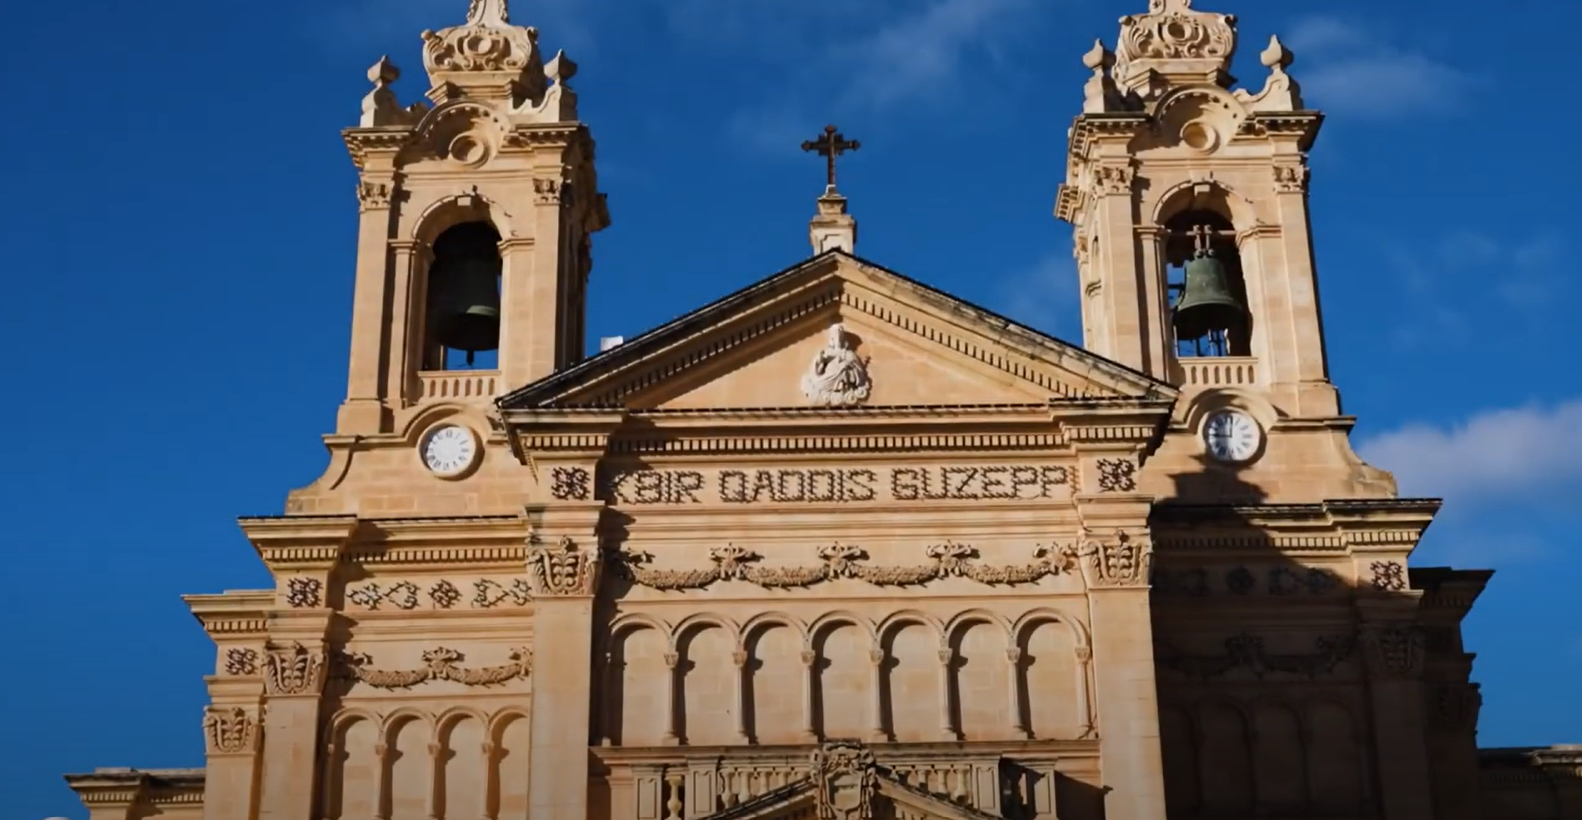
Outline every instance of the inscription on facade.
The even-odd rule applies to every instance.
[[[638,469],[601,473],[597,497],[621,505],[685,505],[711,503],[732,504],[856,503],[878,501],[920,502],[944,500],[1034,500],[1055,498],[1058,491],[1071,488],[1071,472],[1064,466],[986,465],[933,467],[716,470],[707,471]],[[556,487],[555,498],[570,501],[574,496]]]

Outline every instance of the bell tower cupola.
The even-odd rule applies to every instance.
[[[1092,74],[1085,89],[1083,110],[1070,131],[1067,179],[1058,196],[1057,215],[1074,226],[1081,285],[1084,343],[1089,349],[1192,391],[1197,388],[1232,387],[1264,394],[1282,416],[1314,419],[1337,415],[1339,402],[1328,376],[1307,209],[1307,156],[1324,117],[1304,106],[1298,85],[1287,72],[1293,56],[1275,37],[1260,56],[1269,73],[1259,91],[1238,90],[1228,71],[1238,43],[1235,17],[1194,9],[1192,0],[1150,0],[1147,13],[1122,17],[1118,46],[1113,52],[1099,41],[1084,59]]]
[[[395,432],[424,407],[441,402],[487,405],[497,396],[579,361],[584,351],[585,294],[591,267],[591,235],[610,224],[603,195],[598,192],[592,137],[578,116],[576,95],[569,84],[578,67],[562,52],[544,61],[535,28],[512,24],[506,0],[471,0],[464,24],[422,34],[422,58],[429,82],[428,99],[402,106],[391,87],[401,73],[384,57],[368,71],[373,88],[363,100],[361,118],[343,134],[358,174],[359,226],[347,398],[338,415],[338,435],[370,435]]]

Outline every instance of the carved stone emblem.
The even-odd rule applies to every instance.
[[[494,666],[468,669],[459,665],[464,659],[462,652],[446,647],[437,647],[422,654],[424,667],[411,670],[381,670],[372,668],[369,656],[359,653],[350,653],[342,656],[338,676],[352,679],[375,688],[388,689],[406,689],[427,681],[438,680],[453,681],[470,687],[499,685],[518,678],[527,678],[532,672],[532,651],[522,646],[512,650],[509,655],[511,663]]]
[[[321,691],[324,679],[324,656],[309,650],[300,643],[293,643],[289,647],[271,650],[267,653],[265,667],[265,685],[267,693],[273,695],[290,695],[315,694]]]
[[[245,709],[238,707],[228,710],[211,708],[205,713],[204,728],[209,754],[233,754],[255,751],[257,747],[258,726]]]
[[[1363,638],[1371,673],[1377,678],[1395,678],[1415,676],[1421,672],[1426,652],[1426,636],[1422,630],[1411,625],[1399,624],[1372,627],[1364,630]]]
[[[1123,531],[1112,540],[1089,539],[1081,549],[1082,565],[1086,581],[1090,587],[1117,587],[1143,585],[1148,583],[1153,550],[1151,542],[1145,539],[1134,539]]]
[[[829,328],[825,347],[817,352],[801,382],[802,391],[805,397],[816,404],[828,406],[852,406],[864,401],[870,396],[871,382],[867,369],[867,361],[860,359],[851,348],[843,324],[836,323]]]
[[[874,816],[874,801],[878,788],[877,766],[871,751],[862,744],[854,741],[831,741],[822,745],[812,753],[811,767],[814,784],[818,820],[871,820]]]
[[[563,536],[555,547],[537,544],[531,546],[529,554],[529,568],[536,594],[547,596],[580,595],[592,595],[596,591],[598,579],[598,560],[594,553],[578,548],[572,538]]]

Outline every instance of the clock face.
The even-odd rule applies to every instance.
[[[478,451],[476,439],[469,428],[453,425],[443,425],[429,432],[420,443],[420,453],[424,463],[431,472],[443,477],[458,475],[468,469],[475,460]]]
[[[1244,413],[1233,411],[1219,411],[1209,416],[1204,426],[1204,439],[1210,456],[1223,462],[1246,462],[1256,455],[1260,445],[1262,432],[1256,421]]]

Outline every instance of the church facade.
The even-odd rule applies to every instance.
[[[1306,158],[1323,118],[1304,106],[1287,48],[1271,41],[1259,91],[1232,88],[1235,18],[1164,0],[1124,19],[1116,49],[1096,43],[1055,214],[1073,226],[1084,323],[1080,348],[1021,326],[855,255],[856,223],[831,178],[809,227],[814,256],[592,358],[582,352],[592,236],[610,223],[565,54],[543,59],[534,29],[510,23],[504,0],[472,0],[465,23],[423,36],[428,100],[401,106],[387,59],[374,66],[360,122],[343,135],[357,170],[360,213],[348,385],[321,479],[290,493],[282,516],[240,519],[276,586],[186,598],[216,649],[201,726],[208,758],[201,770],[107,769],[67,777],[95,820],[165,817],[216,820],[703,820],[1311,818],[1582,820],[1582,747],[1479,751],[1475,741],[1480,697],[1459,625],[1493,573],[1406,565],[1439,503],[1398,497],[1392,476],[1358,459],[1327,367],[1308,219]],[[818,146],[833,164],[842,142],[832,130]],[[463,364],[491,350],[496,367]]]

